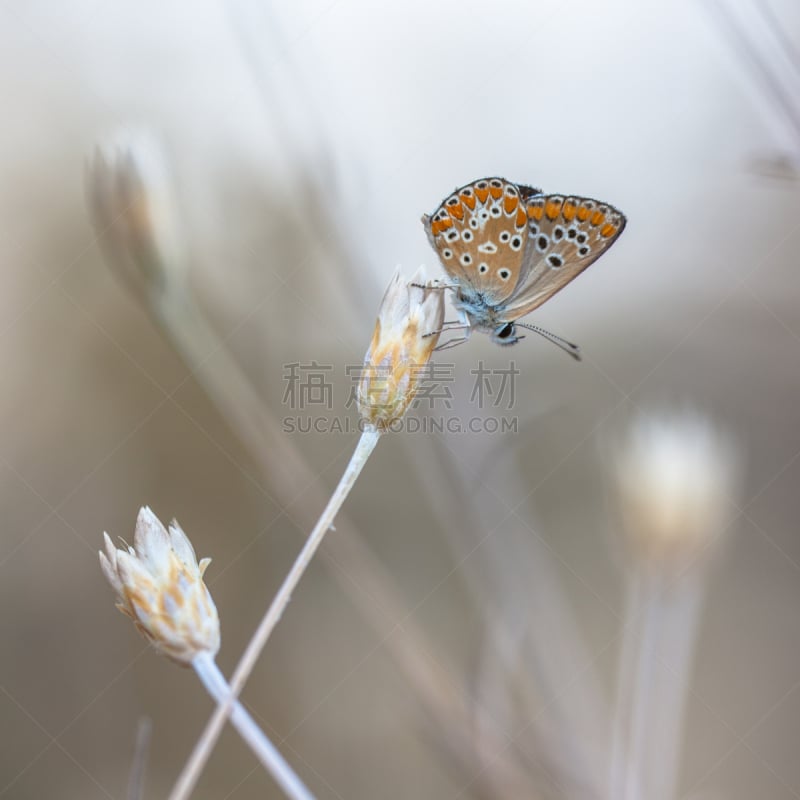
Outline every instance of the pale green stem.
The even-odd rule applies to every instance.
[[[239,695],[269,637],[291,598],[291,594],[301,578],[350,491],[380,436],[380,432],[373,428],[367,428],[362,434],[355,451],[337,487],[256,630],[234,672],[227,701],[218,705],[196,745],[168,800],[185,800],[192,790],[203,767],[207,760],[231,710],[233,700]]]
[[[313,796],[291,767],[238,700],[232,702],[230,713],[231,722],[287,796],[293,800],[314,800]],[[212,655],[208,652],[199,654],[192,662],[193,668],[211,696],[221,705],[227,702],[231,694],[230,687],[217,666]]]

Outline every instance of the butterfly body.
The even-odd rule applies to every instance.
[[[423,217],[423,224],[429,239],[453,285],[455,292],[454,305],[458,312],[467,338],[473,329],[488,333],[494,342],[505,346],[519,341],[515,323],[543,303],[603,254],[619,236],[625,225],[625,216],[608,204],[588,198],[564,195],[548,195],[533,187],[515,184],[500,178],[486,178],[463,186],[442,202],[432,215]]]
[[[455,308],[469,325],[465,330],[477,330],[490,334],[493,340],[502,345],[514,344],[519,340],[513,324],[503,319],[502,306],[494,305],[480,292],[466,287],[459,287],[456,291],[454,303]]]

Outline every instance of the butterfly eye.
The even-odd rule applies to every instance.
[[[539,228],[538,227],[535,223],[531,223],[529,226],[529,230],[531,235],[535,236],[539,232]]]
[[[521,237],[515,236],[511,241],[510,245],[511,249],[517,251],[521,248],[522,242]]]
[[[477,220],[473,217],[470,221],[469,223],[471,228],[476,229],[478,228],[479,224]]]
[[[570,228],[567,232],[567,237],[570,239],[574,239],[577,235],[577,230],[574,228]]]
[[[587,246],[582,246],[578,251],[579,255],[581,256],[585,256],[589,254],[590,250],[591,249]]]
[[[509,279],[511,272],[507,269],[502,269],[500,270],[499,270],[498,274],[501,279],[501,280],[505,281]]]
[[[472,259],[470,255],[467,253],[462,254],[462,255],[460,260],[462,265],[467,266],[471,264],[472,263]]]
[[[453,254],[451,250],[449,249],[445,249],[442,251],[442,255],[445,259],[449,259],[451,258]]]
[[[473,238],[473,234],[468,230],[464,230],[462,234],[462,239],[466,242],[470,242]]]
[[[504,231],[500,234],[499,238],[501,242],[505,243],[509,241],[510,237],[510,233],[506,231]]]
[[[496,218],[501,216],[501,211],[500,206],[496,205],[492,207],[491,212],[490,211],[491,215],[492,216]]]
[[[497,338],[504,339],[508,338],[512,335],[514,328],[510,322],[505,325],[496,332]]]
[[[556,226],[553,230],[553,234],[552,235],[555,242],[560,241],[564,236],[564,229],[560,226]]]
[[[491,179],[490,183],[492,187],[498,187],[496,188],[502,187],[502,182],[498,179]]]
[[[548,247],[549,243],[549,238],[545,235],[540,235],[537,240],[537,249],[542,252],[546,251]]]
[[[586,243],[588,236],[583,232],[577,235],[577,242],[581,244]]]
[[[459,238],[459,234],[457,231],[453,230],[447,235],[447,239],[450,241],[454,241],[458,239]]]
[[[555,254],[551,254],[547,259],[549,265],[553,268],[560,268],[563,264],[563,260],[560,255]]]
[[[481,274],[485,274],[488,270],[488,265],[485,263],[481,263],[479,266],[479,271]]]

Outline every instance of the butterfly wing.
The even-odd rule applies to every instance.
[[[524,259],[528,242],[529,231],[526,200],[540,192],[536,189],[515,185],[499,177],[479,180],[462,187],[444,201],[430,217],[422,217],[430,243],[436,251],[446,273],[456,282],[481,294],[489,305],[501,305],[513,295],[524,271]]]
[[[588,267],[609,249],[623,231],[627,220],[622,213],[608,204],[588,198],[558,195],[535,195],[527,198],[528,235],[520,280],[503,310],[503,319],[514,322],[542,304]]]

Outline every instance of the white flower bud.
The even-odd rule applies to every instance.
[[[184,665],[189,665],[198,653],[216,654],[220,645],[220,630],[217,610],[202,577],[211,559],[205,558],[198,563],[191,543],[177,523],[173,522],[167,530],[149,508],[143,506],[138,515],[134,536],[134,547],[119,549],[114,547],[108,534],[104,534],[106,553],[100,552],[101,569],[117,595],[117,608],[132,619],[138,630],[163,654]]]
[[[373,337],[365,357],[364,366],[358,389],[358,407],[363,419],[379,429],[384,429],[403,416],[416,394],[426,366],[439,340],[444,317],[444,292],[428,285],[424,271],[421,267],[409,283],[403,280],[398,269],[391,280],[381,304]]]

